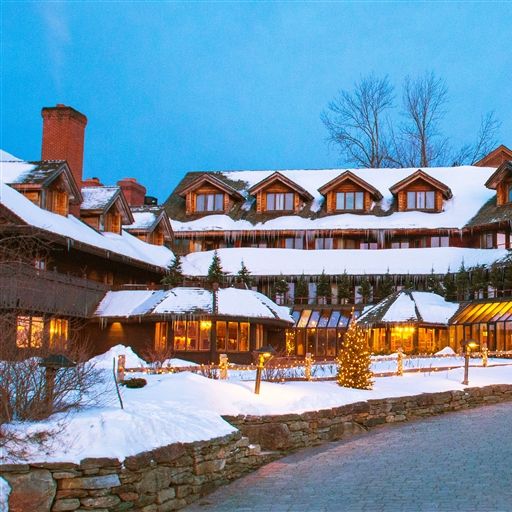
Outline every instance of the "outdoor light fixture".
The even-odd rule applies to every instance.
[[[76,363],[67,358],[66,356],[53,354],[43,359],[39,364],[40,367],[45,368],[45,398],[47,403],[50,404],[53,402],[53,395],[56,375],[59,369],[76,367]]]
[[[469,383],[468,376],[469,378],[469,361],[471,350],[479,347],[479,345],[476,341],[472,340],[464,340],[462,343],[462,348],[463,346],[465,360],[464,369],[464,379],[462,382],[463,385],[468,385]]]
[[[256,376],[255,387],[255,394],[259,394],[260,390],[261,378],[261,374],[265,364],[269,360],[270,360],[275,353],[275,349],[270,345],[268,345],[254,351],[254,353],[258,356],[258,360]]]

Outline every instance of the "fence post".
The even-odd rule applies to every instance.
[[[125,370],[126,356],[124,355],[120,355],[118,356],[117,367],[117,381],[120,382],[124,380],[125,374]]]
[[[403,351],[401,347],[397,349],[397,370],[396,372],[397,376],[403,376]]]
[[[483,343],[481,353],[482,351],[482,365],[483,367],[487,367],[488,365],[488,348],[486,343]]]
[[[219,367],[220,373],[219,378],[222,380],[227,380],[228,378],[228,356],[225,354],[220,354],[219,357]]]
[[[311,379],[311,374],[312,358],[312,354],[308,352],[305,356],[305,375],[306,381],[310,381]]]

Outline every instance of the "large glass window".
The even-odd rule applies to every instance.
[[[68,334],[69,323],[67,319],[61,319],[53,318],[50,320],[49,335],[49,344],[51,348],[65,348],[68,340],[69,332]]]
[[[435,191],[408,191],[407,194],[407,209],[412,210],[431,210],[435,209]]]
[[[294,194],[292,193],[274,193],[268,192],[266,195],[266,209],[269,211],[289,211],[293,210]]]
[[[364,206],[364,192],[337,192],[336,195],[336,210],[363,210]]]
[[[17,317],[16,334],[16,344],[18,348],[38,348],[42,347],[43,342],[44,322],[43,317],[19,316]]]
[[[220,193],[208,193],[206,194],[197,194],[196,199],[196,212],[223,211],[224,207],[224,194]]]

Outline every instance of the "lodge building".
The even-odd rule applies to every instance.
[[[0,243],[3,251],[0,269],[0,310],[4,318],[11,314],[11,328],[2,332],[2,345],[15,342],[19,348],[56,345],[70,339],[75,323],[95,342],[97,352],[117,343],[158,346],[171,345],[178,356],[202,362],[215,359],[223,350],[232,353],[233,360],[250,361],[250,351],[269,341],[284,353],[301,356],[310,351],[318,357],[335,357],[339,352],[349,320],[363,313],[363,308],[409,288],[427,289],[428,279],[456,272],[459,267],[501,265],[512,246],[512,151],[502,145],[474,165],[444,168],[188,172],[162,206],[146,194],[145,186],[128,177],[111,186],[104,186],[98,177],[83,177],[83,158],[86,117],[71,107],[59,105],[42,109],[43,129],[41,161],[27,162],[2,152],[0,183]],[[420,323],[409,328],[412,334],[406,339],[390,326],[371,324],[373,350],[385,353],[401,342],[410,352],[460,344],[459,332],[472,332],[466,320],[462,331],[456,325]],[[236,276],[243,262],[251,273],[246,307],[220,317],[205,278],[214,250],[218,251],[227,278],[221,287],[244,286]],[[159,284],[175,254],[182,255],[186,283],[194,286],[193,300],[185,314]],[[125,315],[102,314],[102,305],[117,292],[131,294],[136,307]],[[477,331],[494,333],[499,346],[508,347],[508,323],[498,324]],[[261,293],[269,297],[266,316],[254,317],[248,304]],[[459,299],[463,302],[473,298],[496,300],[510,293],[504,286]],[[156,297],[173,305],[175,311],[158,312]],[[290,317],[279,311],[280,305],[291,307]],[[138,293],[147,293],[147,302],[137,303]]]

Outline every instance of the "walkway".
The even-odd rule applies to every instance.
[[[272,463],[187,507],[186,511],[261,512],[301,511],[324,512],[391,511],[395,512],[448,511],[480,512],[489,511],[512,511],[512,403],[488,406],[461,412],[450,413],[425,420],[376,429],[367,434],[343,441],[301,451]]]

